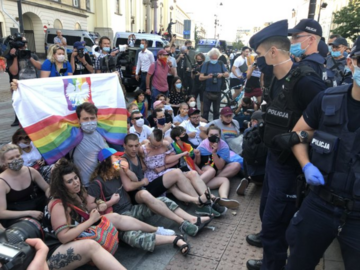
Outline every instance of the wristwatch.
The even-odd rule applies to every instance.
[[[299,138],[301,143],[307,143],[308,139],[308,133],[305,131],[300,131],[298,134]]]

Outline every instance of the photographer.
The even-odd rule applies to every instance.
[[[190,94],[195,96],[195,100],[197,100],[197,97],[200,96],[201,108],[201,113],[203,113],[203,100],[204,86],[205,88],[204,82],[200,81],[199,79],[202,66],[205,61],[205,57],[203,53],[199,53],[195,56],[196,64],[193,66],[195,67],[192,73],[192,78],[194,81],[194,83],[193,92]]]
[[[89,74],[94,72],[93,66],[92,65],[92,61],[90,57],[87,52],[86,54],[84,51],[85,47],[83,42],[78,41],[73,44],[73,51],[70,57],[70,61],[72,68],[74,76],[75,75]]]
[[[235,112],[236,116],[233,118],[238,121],[240,125],[240,129],[242,130],[248,127],[246,126],[248,125],[244,125],[244,121],[250,121],[251,113],[257,110],[258,110],[258,106],[248,97],[244,97],[241,101],[241,102],[238,108]]]
[[[25,37],[18,36],[12,41],[10,41],[10,48],[9,57],[7,57],[7,70],[9,74],[10,83],[14,79],[21,79],[19,80],[38,78],[39,76],[38,70],[41,70],[41,63],[37,60],[39,59],[37,55],[27,50],[27,42]],[[10,126],[17,126],[20,124],[16,116],[14,121]]]
[[[228,71],[223,63],[218,61],[220,54],[219,50],[213,47],[208,54],[211,61],[206,62],[202,67],[199,79],[201,81],[205,81],[204,104],[204,111],[203,116],[208,122],[209,111],[212,103],[213,106],[213,119],[218,119],[219,117],[220,102],[221,90],[223,82],[229,75]]]
[[[121,66],[117,64],[117,58],[114,58],[121,52],[117,48],[112,50],[111,47],[111,43],[110,38],[104,36],[102,37],[101,37],[99,42],[100,54],[97,58],[95,62],[95,69],[96,73],[108,73],[112,72],[117,73],[118,76],[122,78]],[[116,61],[111,61],[111,60],[115,60]]]

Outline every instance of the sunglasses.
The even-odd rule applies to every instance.
[[[142,116],[140,117],[134,117],[133,119],[137,120],[145,118]]]
[[[30,140],[29,136],[24,136],[26,137],[20,136],[18,138],[19,141],[24,140]]]

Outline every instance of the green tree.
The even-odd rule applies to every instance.
[[[233,49],[235,49],[240,50],[243,46],[244,48],[244,45],[241,40],[237,40],[239,41],[234,41],[233,44]]]
[[[344,7],[338,11],[334,13],[334,18],[333,23],[336,24],[336,28],[331,31],[333,33],[339,34],[346,38],[350,38],[352,40],[356,40],[360,33],[360,0],[351,0],[348,5]]]

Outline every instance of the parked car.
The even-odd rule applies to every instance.
[[[147,34],[127,32],[116,32],[114,36],[113,43],[113,47],[117,47],[120,45],[128,45],[128,39],[129,35],[135,35],[136,39],[134,46],[135,48],[139,48],[142,39],[146,39],[148,42],[148,48],[163,48],[164,46],[169,44],[169,42],[160,36],[155,34]]]

